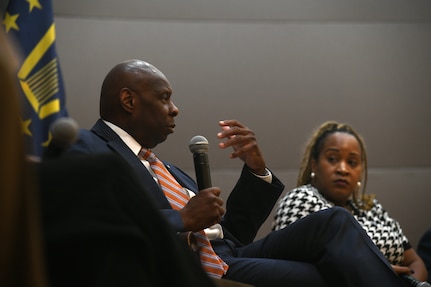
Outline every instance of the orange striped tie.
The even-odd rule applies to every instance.
[[[188,194],[169,172],[164,165],[155,155],[151,150],[142,149],[139,156],[150,163],[150,165],[155,174],[164,193],[171,205],[173,209],[178,210],[182,209],[187,203],[190,198]],[[200,260],[203,267],[207,274],[213,277],[219,278],[223,276],[228,269],[228,265],[215,253],[209,240],[204,231],[203,230],[199,232],[195,232],[195,236],[200,249]]]

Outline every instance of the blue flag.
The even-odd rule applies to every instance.
[[[21,116],[22,127],[28,155],[41,156],[51,140],[49,129],[50,125],[58,118],[67,116],[67,111],[65,107],[65,99],[63,82],[58,58],[56,53],[55,44],[56,37],[51,0],[10,0],[2,23],[7,34],[13,41],[19,49],[19,67],[17,73],[18,85],[22,94],[23,112]]]

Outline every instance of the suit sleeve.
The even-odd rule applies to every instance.
[[[278,178],[273,173],[273,181],[269,183],[257,177],[251,173],[244,164],[239,180],[232,191],[226,203],[226,213],[223,220],[223,226],[228,229],[231,234],[243,244],[251,243],[254,239],[260,227],[268,217],[284,188],[284,186]]]

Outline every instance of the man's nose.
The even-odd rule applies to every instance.
[[[179,112],[179,110],[177,106],[172,102],[171,101],[170,110],[170,114],[174,115],[172,116],[177,116]]]

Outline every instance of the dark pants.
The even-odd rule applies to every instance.
[[[257,287],[266,286],[287,286],[291,287],[300,286],[323,286],[388,287],[407,286],[394,272],[390,265],[351,214],[343,208],[335,207],[312,214],[281,230],[272,232],[262,239],[243,247],[235,247],[231,242],[219,240],[213,242],[214,248],[223,260],[230,266],[225,278],[251,284]]]

